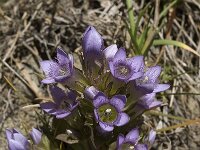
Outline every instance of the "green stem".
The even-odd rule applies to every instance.
[[[131,39],[134,45],[135,51],[136,54],[140,54],[140,52],[138,50],[138,45],[136,41],[136,37],[134,35],[135,30],[135,26],[134,13],[132,7],[132,0],[126,0],[126,4],[127,6],[129,19],[130,25],[129,34],[130,32]],[[133,55],[134,53],[134,51],[132,50]]]

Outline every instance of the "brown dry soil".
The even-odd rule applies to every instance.
[[[120,46],[130,49],[130,37],[127,31],[125,22],[127,19],[127,12],[125,4],[119,0],[44,0],[5,0],[0,2],[0,85],[0,149],[6,149],[5,129],[14,127],[23,131],[28,130],[32,127],[40,124],[36,114],[41,112],[39,109],[31,107],[27,108],[22,107],[39,103],[42,98],[49,96],[45,86],[40,84],[41,76],[41,72],[38,61],[51,58],[55,57],[55,48],[59,45],[64,48],[67,52],[72,52],[76,58],[78,56],[74,54],[81,52],[81,36],[88,25],[94,25],[103,37],[107,46],[112,43],[116,43]],[[198,119],[200,116],[200,96],[197,95],[200,91],[200,82],[199,57],[183,49],[172,46],[160,46],[150,48],[146,62],[151,65],[157,63],[163,67],[162,80],[171,84],[171,88],[162,96],[158,97],[163,100],[165,105],[158,110],[163,113],[178,116],[189,119]],[[197,0],[182,0],[179,5],[171,9],[164,20],[166,25],[156,38],[166,38],[181,41],[192,47],[196,52],[200,53],[200,2]],[[158,134],[154,148],[160,150],[164,149],[173,150],[196,150],[200,149],[200,125],[191,125],[159,133]],[[157,128],[161,128],[183,122],[179,120],[170,118],[169,116],[151,116],[144,116],[147,123],[152,125]],[[137,17],[139,11],[147,5],[147,1],[142,0],[138,0],[133,3],[134,11]],[[142,32],[142,24],[148,21],[148,17],[153,22],[153,16],[146,13],[141,22],[138,32]],[[160,11],[162,10],[162,1],[161,0]],[[155,5],[153,1],[152,5]]]

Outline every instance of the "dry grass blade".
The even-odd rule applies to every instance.
[[[200,119],[195,119],[197,120],[188,120],[182,123],[174,125],[164,128],[162,128],[155,131],[157,132],[164,132],[169,130],[176,129],[180,127],[191,125],[199,124],[200,126]]]

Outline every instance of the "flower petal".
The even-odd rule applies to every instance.
[[[115,76],[115,70],[114,72],[115,69],[113,61],[109,61],[108,63],[110,71],[113,76]]]
[[[46,61],[41,61],[40,64],[41,69],[44,71],[46,77],[49,78],[54,77],[58,75],[59,65],[58,66],[57,62],[50,60],[44,60]]]
[[[112,61],[117,61],[121,60],[124,61],[126,60],[126,52],[124,48],[119,48],[119,49],[116,53],[114,57],[114,60]]]
[[[34,128],[32,128],[32,132],[31,130],[30,135],[34,143],[35,145],[36,143],[36,145],[40,143],[42,137],[42,133],[38,130]]]
[[[94,98],[93,103],[93,104],[95,108],[97,108],[103,104],[108,103],[109,100],[108,99],[104,94],[105,93],[99,92],[98,93]]]
[[[132,144],[136,144],[139,138],[139,132],[138,128],[135,128],[133,129],[126,135],[125,140],[126,142],[130,142]]]
[[[13,139],[19,143],[20,143],[25,147],[26,147],[30,144],[29,143],[26,137],[24,136],[20,133],[14,133],[13,135]]]
[[[61,47],[58,47],[57,50],[57,58],[60,65],[65,65],[63,64],[69,63],[69,59],[67,54],[65,52]]]
[[[70,115],[71,113],[71,112],[66,110],[60,109],[56,111],[56,115],[55,113],[57,119],[61,119],[66,117]]]
[[[89,26],[86,30],[83,36],[82,43],[83,48],[84,58],[86,61],[92,60],[99,59],[100,56],[101,58],[101,51],[103,47],[104,46],[102,37],[101,36],[96,30],[93,26]],[[89,57],[92,56],[94,57]]]
[[[56,86],[51,86],[50,89],[51,95],[55,103],[59,106],[63,101],[67,99],[67,94],[60,88]]]
[[[142,56],[137,56],[127,59],[127,62],[132,66],[132,70],[134,70],[134,72],[138,72],[138,71],[142,72],[144,67],[144,57]]]
[[[94,113],[95,119],[98,123],[99,121],[99,117],[97,111],[97,109],[94,109]]]
[[[117,120],[113,123],[117,126],[122,126],[128,123],[130,119],[130,117],[125,113],[119,113],[118,116]]]
[[[53,110],[57,109],[58,105],[54,104],[56,103],[51,102],[47,102],[45,103],[41,103],[40,106],[42,109],[44,111],[48,113],[49,113]]]
[[[159,66],[155,66],[148,68],[148,69],[144,74],[145,77],[148,77],[148,82],[153,83],[155,83],[161,72],[161,67]]]
[[[158,101],[154,101],[149,105],[149,109],[154,109],[152,108],[160,107],[162,103],[163,102]]]
[[[138,104],[145,108],[145,109],[149,109],[152,103],[154,102],[155,98],[155,93],[150,93],[152,94],[147,94],[143,96],[139,99]]]
[[[156,132],[153,130],[152,129],[149,133],[148,140],[151,145],[154,143],[156,136]]]
[[[135,150],[148,150],[148,146],[145,144],[138,144],[135,146]]]
[[[122,149],[120,148],[123,143],[125,139],[123,135],[121,134],[120,133],[117,139],[116,146],[117,150],[118,150]]]
[[[111,125],[109,125],[103,122],[99,122],[100,127],[104,130],[108,132],[109,132],[113,131],[114,127]]]
[[[95,99],[94,98],[98,93],[99,92],[94,86],[90,86],[90,87],[85,88],[84,94],[87,98],[91,99]]]
[[[6,129],[6,136],[7,140],[12,139],[12,135],[13,133],[10,129]]]
[[[126,103],[126,96],[122,95],[115,95],[117,96],[113,96],[109,102],[110,102],[110,104],[114,106],[118,111],[119,112],[121,112],[124,107]]]
[[[9,150],[27,150],[27,148],[23,145],[17,141],[16,141],[12,139],[11,138],[8,142],[8,144]]]
[[[57,82],[54,80],[56,79],[50,78],[45,78],[47,79],[43,79],[41,82],[44,84],[49,84]]]
[[[117,46],[118,45],[114,44],[107,47],[107,48],[103,50],[104,55],[107,61],[112,61],[112,59],[113,59],[115,55],[118,50]]]
[[[143,74],[143,72],[135,72],[137,73],[133,73],[132,76],[126,81],[128,82],[132,80],[134,80],[141,77]]]
[[[164,91],[170,88],[170,85],[168,84],[157,84],[153,92],[155,93]]]
[[[55,81],[58,82],[63,83],[67,81],[70,77],[72,75],[68,74],[67,75],[61,76],[59,76],[55,77]]]

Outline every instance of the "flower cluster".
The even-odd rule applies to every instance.
[[[27,150],[34,146],[34,145],[38,145],[40,142],[42,137],[42,133],[38,130],[34,128],[33,128],[31,132],[29,134],[31,138],[32,141],[31,142],[23,135],[18,131],[15,129],[7,129],[6,131],[6,135],[8,143],[8,146],[9,150]]]
[[[118,48],[116,44],[111,45],[105,48],[103,39],[93,26],[89,26],[83,35],[82,41],[83,55],[81,59],[82,65],[82,69],[75,68],[72,54],[68,54],[60,47],[57,48],[57,58],[54,60],[45,60],[40,62],[41,68],[45,74],[45,79],[41,80],[43,84],[48,84],[50,92],[52,97],[52,101],[47,101],[40,104],[41,109],[54,117],[52,125],[56,129],[53,135],[57,135],[57,139],[65,143],[65,148],[70,148],[75,149],[78,145],[82,149],[107,149],[114,141],[116,144],[118,149],[128,149],[145,150],[152,146],[156,134],[152,129],[150,132],[148,138],[142,141],[139,135],[139,127],[142,123],[140,118],[145,111],[158,107],[163,103],[157,100],[156,99],[156,93],[164,91],[169,88],[169,84],[160,84],[158,78],[161,72],[161,67],[157,66],[149,67],[145,66],[144,57],[142,56],[127,57],[126,50],[123,48]]]

